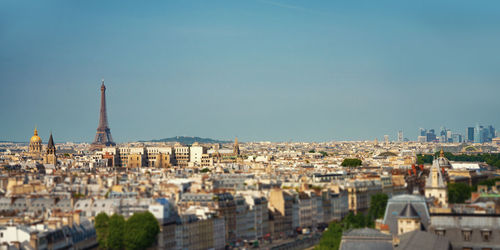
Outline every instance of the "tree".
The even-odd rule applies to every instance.
[[[448,190],[448,199],[449,203],[463,203],[468,199],[471,197],[471,187],[466,184],[462,183],[450,183],[447,188]]]
[[[360,159],[354,158],[345,158],[341,164],[341,166],[346,167],[355,167],[360,166],[362,165],[362,161]]]
[[[107,238],[109,222],[109,217],[106,213],[100,212],[95,218],[95,227],[97,238],[98,243],[100,247],[101,248],[105,249],[107,244]]]
[[[431,164],[433,159],[433,155],[423,154],[425,155],[419,154],[417,156],[417,164]]]
[[[204,168],[200,170],[201,173],[205,173],[210,172],[210,169],[206,168]]]
[[[500,178],[493,178],[495,179],[490,179],[484,180],[479,182],[478,185],[485,185],[489,187],[495,186],[496,185],[496,181],[500,181]]]
[[[117,214],[113,214],[109,219],[108,229],[107,242],[107,249],[114,250],[120,250],[124,248],[123,240],[125,231],[124,229],[125,225],[125,221],[123,216]]]
[[[339,249],[340,243],[341,243],[342,233],[343,232],[342,227],[339,222],[334,222],[329,225],[329,226],[326,232],[323,233],[322,237],[318,246],[316,246],[315,250],[332,249]]]
[[[154,216],[148,211],[146,212],[136,213],[127,220],[125,224],[125,228],[124,243],[127,250],[134,250],[145,249],[151,246],[155,241],[156,237],[160,230],[158,222]]]
[[[321,157],[324,157],[328,156],[328,153],[324,151],[323,151],[318,152],[323,156]]]
[[[377,194],[376,194],[371,197],[370,206],[368,214],[371,218],[375,219],[382,218],[384,215],[386,207],[388,200],[388,195],[384,193],[379,193]]]

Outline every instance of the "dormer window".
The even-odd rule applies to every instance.
[[[483,241],[490,241],[491,233],[491,231],[487,229],[483,229],[485,230],[481,230],[481,234]]]
[[[470,241],[472,232],[469,228],[468,230],[462,230],[462,233],[464,241]]]
[[[445,236],[445,232],[446,232],[444,229],[440,228],[441,229],[436,229],[435,231],[436,235],[441,236]]]

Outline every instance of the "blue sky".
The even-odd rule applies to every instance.
[[[78,1],[74,0],[34,1],[2,0],[0,6],[0,140],[28,141],[35,124],[45,142],[51,130],[56,141],[92,141],[98,121],[100,79],[104,78],[108,88],[107,95],[109,124],[115,141],[120,142],[184,135],[229,139],[237,136],[243,141],[265,140],[278,141],[313,141],[375,139],[387,134],[393,138],[401,128],[410,139],[415,139],[419,127],[436,128],[446,126],[464,134],[465,128],[479,123],[499,127],[500,87],[500,1],[315,1],[295,0],[201,1]]]

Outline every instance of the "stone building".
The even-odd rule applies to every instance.
[[[51,132],[49,139],[47,147],[47,153],[44,158],[44,163],[49,164],[57,165],[56,147],[55,146],[53,139],[52,133]]]
[[[417,230],[421,230],[421,220],[419,214],[411,204],[409,201],[408,203],[404,208],[399,215],[398,222],[398,234],[400,235]]]
[[[433,161],[432,167],[431,167],[429,175],[426,181],[425,192],[425,198],[434,198],[435,202],[434,205],[441,207],[448,207],[448,202],[447,187],[440,168],[440,163],[442,160],[441,158]]]
[[[42,153],[42,139],[38,136],[38,132],[36,127],[34,130],[34,135],[31,137],[29,145],[29,153],[35,154],[39,154],[38,155]]]

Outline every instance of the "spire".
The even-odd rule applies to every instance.
[[[102,79],[101,91],[105,91],[106,89],[105,85],[104,84],[104,79]]]
[[[440,152],[440,157],[444,157],[444,153],[443,148],[442,146]]]
[[[91,146],[91,150],[100,149],[107,146],[112,146],[117,145],[113,141],[111,135],[108,123],[106,105],[106,95],[105,97],[106,88],[104,84],[104,79],[102,79],[101,92],[101,100],[100,111],[99,122],[96,134],[94,141]]]
[[[51,132],[50,135],[48,143],[48,148],[50,148],[55,147],[52,134]]]
[[[50,136],[48,141],[47,150],[47,154],[55,154],[56,152],[55,144],[54,143],[52,133],[50,133]]]
[[[38,136],[37,126],[35,126],[34,132],[34,136]]]

